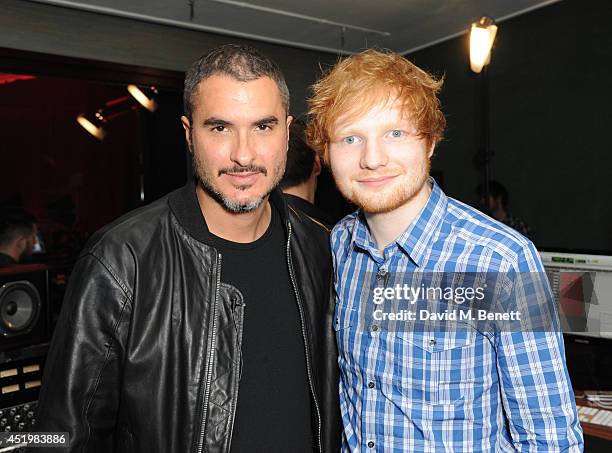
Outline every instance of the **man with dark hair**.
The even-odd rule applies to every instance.
[[[314,204],[318,176],[321,172],[321,165],[319,155],[307,145],[304,134],[305,128],[304,122],[300,120],[294,120],[290,126],[290,136],[285,173],[280,184],[290,205],[306,214],[307,216],[331,229],[334,222],[328,215]]]
[[[485,207],[485,211],[494,218],[520,233],[526,237],[531,238],[532,233],[530,227],[523,219],[512,214],[509,209],[509,195],[506,187],[497,181],[491,180],[489,183],[489,191],[488,200],[485,200],[485,189],[483,184],[479,185],[477,189],[481,205]]]
[[[37,227],[35,218],[26,212],[21,210],[8,210],[0,214],[0,268],[17,264],[32,254],[37,240]]]
[[[92,236],[75,266],[46,363],[40,400],[37,431],[70,432],[70,452],[254,452],[331,453],[339,450],[340,426],[338,395],[337,350],[332,329],[331,262],[327,231],[306,216],[290,210],[277,186],[284,172],[288,140],[289,98],[283,75],[273,62],[251,47],[226,45],[211,51],[191,66],[185,81],[185,114],[181,119],[193,161],[194,177],[186,186],[143,208],[126,215]]]

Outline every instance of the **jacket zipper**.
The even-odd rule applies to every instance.
[[[202,418],[201,419],[201,428],[197,450],[197,453],[202,453],[205,435],[207,411],[210,394],[210,386],[212,378],[212,365],[214,360],[216,343],[217,315],[217,307],[219,295],[222,255],[218,254],[215,296],[212,315],[213,316],[212,337],[210,353],[208,363],[208,370],[205,383],[205,393],[201,409]]]
[[[231,451],[231,445],[236,412],[237,401],[239,394],[239,384],[235,391],[235,395],[232,399],[232,405],[231,409],[232,417],[230,428],[228,445],[227,446],[227,452]],[[238,381],[239,383],[241,379],[242,369],[242,344],[243,324],[241,324],[241,329],[236,329],[237,333],[237,337],[240,343],[239,346],[239,365],[240,367]],[[242,317],[244,322],[244,308],[246,304],[242,303],[240,306],[233,302],[232,307],[232,316],[234,316],[234,310],[239,306],[243,309]],[[234,320],[235,323],[235,317]]]
[[[320,411],[313,384],[308,342],[305,327],[305,318],[295,278],[290,251],[290,243],[292,232],[291,222],[288,222],[288,236],[286,248],[287,257],[290,277],[296,298],[297,303],[300,316],[302,332],[305,350],[308,379],[311,393],[314,401],[317,414],[318,427],[317,436],[319,452],[322,453],[321,428],[321,418]]]

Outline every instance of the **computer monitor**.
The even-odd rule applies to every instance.
[[[564,333],[592,337],[612,339],[612,256],[542,251],[540,255],[550,282],[552,290],[558,305],[561,324]]]

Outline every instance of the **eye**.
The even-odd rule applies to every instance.
[[[361,142],[361,139],[357,136],[352,135],[352,136],[345,137],[343,140],[344,143],[350,145],[356,144]]]
[[[227,131],[227,129],[226,127],[222,125],[219,125],[212,128],[211,131],[216,132],[223,132]]]
[[[260,123],[262,124],[258,124],[256,128],[260,131],[264,131],[271,130],[272,128],[269,124],[265,123]]]
[[[400,130],[391,130],[389,134],[391,138],[401,138],[405,136],[405,132]]]

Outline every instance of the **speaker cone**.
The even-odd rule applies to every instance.
[[[28,281],[16,281],[4,284],[0,289],[0,330],[5,337],[19,335],[27,332],[34,326],[40,313],[41,305],[41,299],[38,291],[34,285]]]

